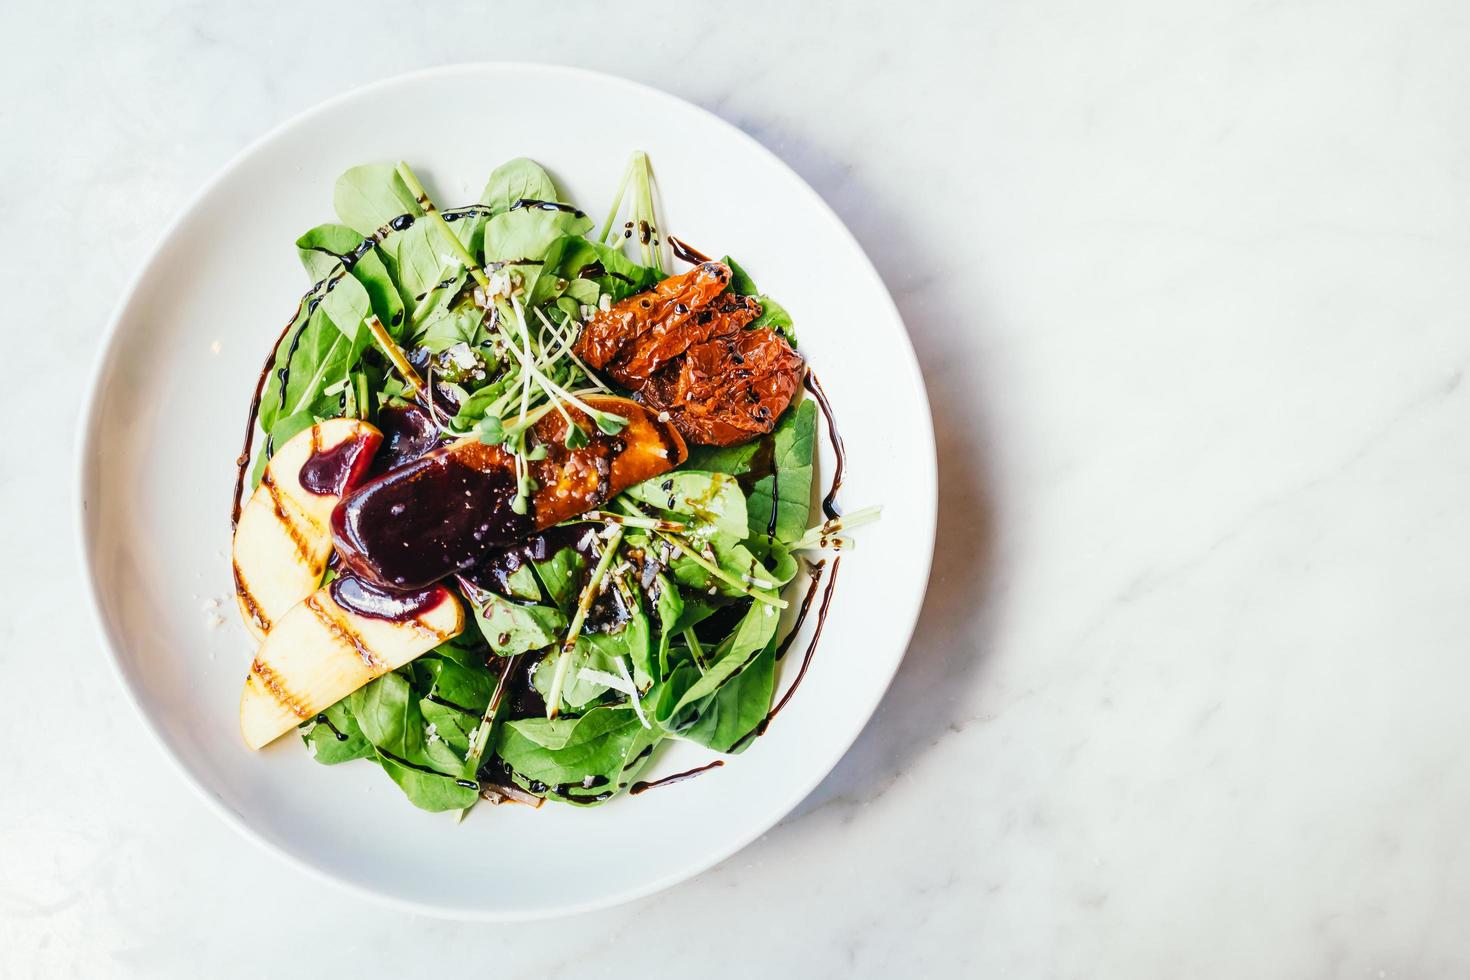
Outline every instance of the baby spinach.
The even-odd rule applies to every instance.
[[[772,526],[770,519],[772,509],[775,505],[774,539],[787,545],[800,539],[809,526],[816,434],[816,404],[810,400],[804,400],[785,412],[768,439],[772,440],[772,475],[761,477],[752,486],[748,500],[749,533],[754,539],[767,534]]]
[[[732,273],[730,287],[735,294],[755,296],[762,307],[762,314],[749,325],[749,329],[768,327],[784,335],[792,345],[796,345],[793,321],[786,309],[767,295],[760,293],[751,277],[731,257],[726,256],[722,261],[730,267]]]

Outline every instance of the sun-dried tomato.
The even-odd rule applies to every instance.
[[[675,427],[692,443],[733,445],[770,431],[800,385],[803,361],[784,339],[769,329],[745,330],[762,312],[755,298],[724,292],[732,273],[720,262],[705,262],[686,273],[666,279],[654,288],[592,315],[573,349],[589,366],[637,393],[646,404],[668,413]]]
[[[715,445],[734,445],[769,432],[789,404],[801,382],[804,361],[779,334],[767,328],[743,330],[690,347],[679,363],[669,365],[640,390],[640,399],[653,408],[668,412],[675,427],[690,442]]]

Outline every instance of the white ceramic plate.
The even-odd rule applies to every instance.
[[[241,154],[185,209],[125,295],[108,329],[79,443],[82,540],[99,625],[125,686],[169,755],[220,814],[241,832],[302,867],[355,890],[420,911],[463,918],[522,919],[599,908],[653,892],[709,868],[767,830],[817,785],[858,735],[887,687],[909,640],[929,575],[936,508],[934,440],[922,379],[898,314],[874,270],[842,223],[801,179],[756,142],[716,117],[667,94],[608,76],[544,66],[474,64],[403,76],[347,94],[290,121]],[[515,155],[536,158],[594,219],[608,206],[632,149],[650,152],[669,230],[713,255],[733,254],[795,317],[801,346],[832,400],[850,462],[839,502],[847,508],[883,503],[882,522],[858,531],[860,547],[845,556],[819,651],[795,699],[748,750],[711,774],[597,808],[480,806],[464,824],[414,809],[382,773],[366,764],[317,766],[293,737],[253,754],[240,742],[236,708],[252,647],[231,603],[229,501],[245,410],[262,360],[306,285],[292,242],[303,230],[332,218],[332,182],[346,167],[363,162],[408,159],[442,206],[474,201],[492,167]],[[680,742],[658,757],[651,776],[673,773],[711,758],[707,751]],[[561,125],[520,126],[527,114],[496,107],[569,107]],[[616,113],[574,113],[594,98],[612,100]],[[784,664],[783,683],[791,682],[804,644]],[[225,626],[210,623],[208,599],[218,599]],[[823,446],[822,481],[831,473],[830,447]]]

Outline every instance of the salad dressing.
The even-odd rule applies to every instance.
[[[629,790],[629,795],[638,795],[657,786],[669,785],[689,779],[716,768],[724,766],[723,760],[715,760],[702,766],[655,780],[635,782]]]

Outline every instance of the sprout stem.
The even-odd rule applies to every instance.
[[[548,720],[556,718],[559,712],[562,692],[576,642],[591,606],[600,590],[601,583],[616,553],[623,531],[621,527],[616,527],[604,546],[604,550],[583,589],[569,627],[567,637],[562,644],[551,687],[546,699]]]
[[[401,161],[396,166],[396,171],[429,219],[440,228],[456,257],[465,267],[478,284],[488,292],[491,290],[489,278],[479,264],[460,241],[433,203],[423,186],[406,163]]]
[[[378,317],[370,313],[365,322],[375,342],[392,364],[408,387],[407,396],[411,398],[419,391],[424,390],[424,383],[407,359],[402,350],[391,337]]]

